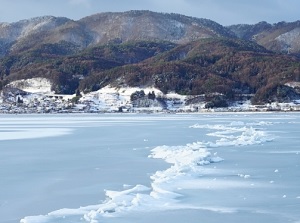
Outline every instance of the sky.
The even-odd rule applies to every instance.
[[[20,20],[41,16],[48,15],[65,17],[76,20],[96,13],[105,12],[120,12],[132,10],[149,10],[157,12],[176,13],[199,18],[206,18],[217,22],[223,25],[240,24],[254,24],[261,21],[266,21],[270,23],[275,23],[283,21],[290,22],[300,20],[300,0],[0,0],[0,22],[16,22]]]

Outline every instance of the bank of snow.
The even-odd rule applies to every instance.
[[[88,106],[91,111],[105,111],[109,112],[120,111],[120,107],[124,111],[146,111],[159,112],[165,110],[176,111],[182,109],[182,110],[193,109],[193,106],[186,106],[185,103],[187,96],[183,96],[175,93],[164,94],[156,88],[152,87],[147,87],[143,88],[139,87],[122,87],[116,88],[109,85],[99,90],[86,94],[79,100],[79,104],[84,104]],[[143,91],[146,97],[139,99],[139,104],[131,100],[131,95],[135,93]],[[155,98],[151,99],[147,98],[148,94],[154,94]]]
[[[255,106],[251,104],[250,100],[233,103],[228,107],[220,108],[206,109],[205,104],[207,103],[205,95],[188,96],[179,94],[172,92],[165,94],[158,89],[153,87],[113,87],[108,85],[95,92],[91,92],[86,94],[82,93],[80,98],[75,95],[58,95],[51,91],[53,87],[51,81],[45,78],[34,78],[30,79],[14,81],[5,87],[1,94],[0,101],[0,113],[49,113],[86,112],[156,112],[184,112],[219,111],[223,112],[230,111],[300,111],[300,100],[288,103],[273,103],[260,106]],[[132,94],[140,94],[138,98],[133,99]],[[18,89],[23,91],[22,93]]]
[[[46,78],[30,78],[32,79],[20,80],[14,81],[7,85],[10,87],[12,87],[17,88],[30,93],[40,93],[49,94],[54,92],[51,90],[52,84],[50,80]]]

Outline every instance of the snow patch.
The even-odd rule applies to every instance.
[[[275,38],[275,40],[279,41],[282,45],[285,51],[289,52],[289,51],[293,49],[291,47],[294,45],[298,45],[298,38],[300,34],[300,28],[298,27],[288,32],[282,34]]]
[[[285,85],[292,88],[300,88],[300,82],[294,82],[296,81],[292,82],[287,82]]]
[[[146,88],[138,87],[125,87],[115,88],[109,85],[97,91],[86,94],[80,99],[80,103],[85,104],[89,104],[91,110],[95,111],[108,112],[114,112],[119,111],[120,106],[126,111],[135,111],[137,112],[142,111],[146,111],[159,112],[165,110],[178,111],[178,109],[189,109],[185,108],[185,101],[186,97],[175,93],[171,93],[164,95],[161,91],[156,88],[152,87],[144,87]],[[144,91],[145,95],[154,93],[157,99],[151,100],[148,107],[134,107],[131,100],[131,95],[139,91]],[[159,103],[159,98],[167,104],[163,105],[160,101]],[[191,106],[188,105],[190,110]]]
[[[30,78],[32,79],[28,79],[24,80],[25,79],[14,81],[7,85],[8,87],[12,87],[17,88],[30,93],[41,93],[48,94],[53,93],[51,90],[52,85],[51,81],[45,78]]]

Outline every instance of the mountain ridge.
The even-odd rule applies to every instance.
[[[221,37],[238,38],[254,41],[268,49],[276,52],[287,53],[292,53],[296,55],[300,55],[300,21],[290,22],[280,22],[272,24],[265,22],[260,22],[256,24],[239,24],[227,26],[223,26],[209,19],[198,18],[174,13],[159,13],[146,10],[133,10],[124,12],[104,12],[95,14],[76,20],[69,19],[64,17],[44,16],[27,19],[12,23],[0,23],[0,57],[13,53],[17,53],[41,44],[50,44],[57,43],[64,41],[74,44],[80,50],[99,44],[106,44],[110,42],[115,42],[119,43],[128,41],[149,40],[147,41],[160,40],[170,41],[176,43],[184,43],[201,38]]]
[[[244,24],[228,26],[227,28],[231,30],[239,38],[247,40],[251,40],[259,44],[272,51],[280,53],[284,53],[293,54],[300,57],[300,20],[293,22],[280,22],[272,24],[265,22],[261,22],[256,24],[250,25]]]
[[[13,23],[0,25],[0,43],[3,48],[0,55],[4,56],[10,53],[17,53],[41,44],[54,43],[58,43],[64,41],[74,44],[80,49],[99,44],[105,44],[111,42],[122,42],[144,40],[163,40],[172,42],[183,43],[200,38],[227,36],[225,37],[234,37],[233,33],[219,24],[207,19],[202,19],[176,14],[159,13],[148,11],[136,11],[119,12],[121,13],[114,12],[100,13],[85,17],[76,21],[67,18],[50,16],[38,17]]]

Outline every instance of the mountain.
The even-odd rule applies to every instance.
[[[71,94],[74,93],[81,80],[92,74],[111,69],[128,64],[137,63],[161,53],[169,50],[176,46],[175,44],[168,42],[158,42],[139,41],[135,42],[129,42],[121,44],[114,44],[114,43],[92,47],[75,54],[68,55],[73,48],[66,43],[54,44],[45,44],[40,47],[20,53],[16,55],[11,55],[0,59],[0,87],[5,85],[13,81],[21,79],[29,79],[35,77],[44,77],[50,79],[53,84],[53,90],[57,93]],[[72,49],[66,51],[68,47]]]
[[[73,45],[71,53],[99,44],[118,43],[143,40],[148,41],[168,41],[180,44],[203,38],[221,37],[232,38],[240,38],[253,41],[266,48],[272,51],[282,53],[291,53],[296,55],[300,55],[300,21],[287,23],[283,22],[272,24],[266,22],[262,22],[252,25],[245,24],[233,25],[225,27],[213,21],[206,19],[195,18],[177,14],[158,13],[149,11],[129,11],[127,12],[114,12],[101,13],[89,16],[76,21],[66,18],[60,17],[46,16],[29,19],[13,23],[0,23],[0,57],[7,55],[19,53],[46,44],[55,44],[68,43],[68,45]]]
[[[272,51],[280,53],[285,53],[294,54],[300,57],[300,20],[295,22],[289,22],[291,23],[283,22],[277,23],[272,25],[265,22],[261,22],[257,24],[251,25],[233,25],[228,27],[232,32],[236,34],[237,37],[242,39],[255,41],[257,43]]]
[[[298,58],[285,55],[278,55],[251,41],[237,39],[219,38],[209,38],[190,42],[186,44],[182,44],[154,57],[152,57],[139,63],[119,67],[94,73],[88,76],[80,82],[79,89],[84,92],[99,89],[109,84],[117,86],[127,85],[132,87],[143,86],[153,86],[165,93],[172,92],[185,95],[194,95],[219,93],[225,95],[228,99],[233,100],[238,95],[249,94],[253,94],[254,96],[252,101],[256,103],[264,103],[270,101],[286,101],[293,100],[296,93],[294,95],[282,91],[294,91],[291,89],[286,89],[286,83],[292,82],[300,79],[300,62]]]
[[[8,24],[10,23],[0,23],[0,44],[1,48],[0,52],[0,56],[4,56],[12,52],[26,50],[31,48],[36,45],[49,41],[49,34],[55,32],[56,28],[65,24],[71,20],[64,18],[58,18],[51,16],[42,16],[44,17],[39,17],[31,19],[19,21],[19,22]]]
[[[0,23],[0,44],[1,48],[0,55],[1,56],[22,52],[26,50],[46,44],[52,44],[66,42],[73,45],[79,49],[82,49],[99,44],[106,44],[111,42],[120,43],[131,41],[146,40],[148,41],[159,40],[169,41],[175,43],[185,43],[199,38],[220,37],[234,37],[234,34],[224,27],[217,23],[207,19],[201,19],[175,14],[158,13],[149,11],[129,11],[122,13],[100,13],[75,21],[65,18],[58,18],[50,16],[39,17],[9,24]]]
[[[135,40],[146,40],[150,41],[157,40],[162,40],[177,43],[184,43],[201,38],[218,37],[224,36],[229,37],[235,37],[232,33],[219,24],[210,20],[184,16],[185,15],[175,14],[159,13],[148,11],[131,11],[123,13],[102,13],[81,19],[79,22],[92,31],[94,38],[94,43],[106,43],[110,41],[125,42]]]
[[[47,16],[31,19],[9,24],[0,24],[0,90],[12,85],[8,85],[18,80],[37,78],[47,79],[46,83],[51,83],[51,90],[58,94],[84,94],[99,90],[107,86],[119,88],[124,87],[143,87],[154,88],[165,94],[172,92],[183,95],[205,95],[208,101],[212,101],[213,106],[222,106],[242,98],[251,98],[253,103],[261,104],[273,101],[289,102],[300,98],[299,84],[300,78],[300,62],[297,45],[299,22],[291,23],[280,23],[272,25],[262,22],[255,25],[236,25],[228,27],[224,27],[210,20],[195,18],[177,14],[156,13],[149,11],[131,11],[122,13],[100,13],[75,21],[65,18]]]

